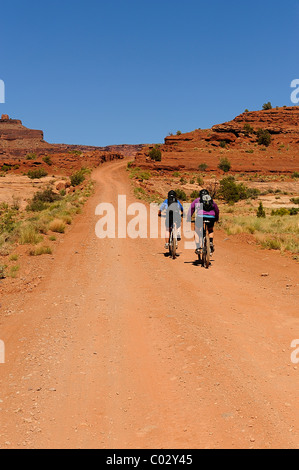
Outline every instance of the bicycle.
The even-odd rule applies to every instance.
[[[210,220],[204,219],[203,220],[202,243],[202,249],[201,254],[199,251],[198,254],[198,260],[201,265],[207,269],[208,269],[211,263],[210,264],[211,250],[210,245],[209,234],[207,237],[207,233],[208,231],[207,226],[210,222]]]

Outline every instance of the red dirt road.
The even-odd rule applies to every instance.
[[[0,310],[0,337],[6,344],[6,363],[0,365],[0,448],[190,448],[298,448],[298,368],[291,361],[291,342],[299,336],[298,307],[298,265],[286,257],[228,238],[220,232],[216,233],[216,251],[212,268],[208,270],[192,265],[195,256],[192,250],[179,250],[181,256],[175,261],[164,257],[163,241],[148,239],[98,239],[95,235],[95,207],[102,201],[116,204],[118,194],[127,194],[129,203],[134,201],[123,162],[105,164],[95,172],[96,189],[75,224],[54,252],[54,260],[44,261],[49,264],[47,277],[30,293],[15,296],[12,307],[15,314],[4,316]]]

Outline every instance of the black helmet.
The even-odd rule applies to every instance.
[[[172,190],[168,192],[168,204],[169,206],[174,203],[177,202],[177,195],[175,191],[173,190]]]
[[[209,195],[209,191],[207,189],[203,189],[199,192],[199,196],[201,203],[202,201],[203,196],[208,195]]]

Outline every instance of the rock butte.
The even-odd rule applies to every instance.
[[[177,170],[198,170],[200,164],[204,163],[208,166],[207,171],[217,171],[220,158],[228,158],[231,163],[233,172],[254,172],[273,173],[278,172],[291,173],[299,170],[299,107],[284,107],[269,110],[246,112],[232,120],[205,130],[198,129],[191,132],[178,135],[171,135],[165,138],[165,142],[160,148],[162,155],[162,162],[155,162],[147,155],[152,146],[147,146],[137,153],[135,165],[142,168],[170,171]],[[257,144],[257,135],[245,132],[244,125],[251,126],[256,132],[259,128],[268,130],[272,137],[270,146],[266,148]]]
[[[5,164],[19,167],[14,172],[22,172],[34,167],[41,165],[45,166],[42,158],[46,156],[50,157],[54,168],[61,170],[67,173],[83,166],[94,167],[98,166],[100,163],[129,156],[133,158],[138,151],[141,151],[143,145],[113,145],[105,147],[87,146],[60,144],[51,144],[45,141],[43,131],[29,129],[24,126],[21,120],[14,119],[10,119],[8,115],[3,114],[0,120],[0,162],[1,166]],[[31,153],[37,157],[30,160],[26,160],[26,156]]]

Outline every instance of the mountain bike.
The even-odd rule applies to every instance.
[[[207,227],[210,222],[210,220],[203,219],[202,243],[201,245],[202,247],[202,252],[198,254],[198,259],[200,264],[207,269],[208,269],[210,265],[210,261],[211,253],[209,236]]]

